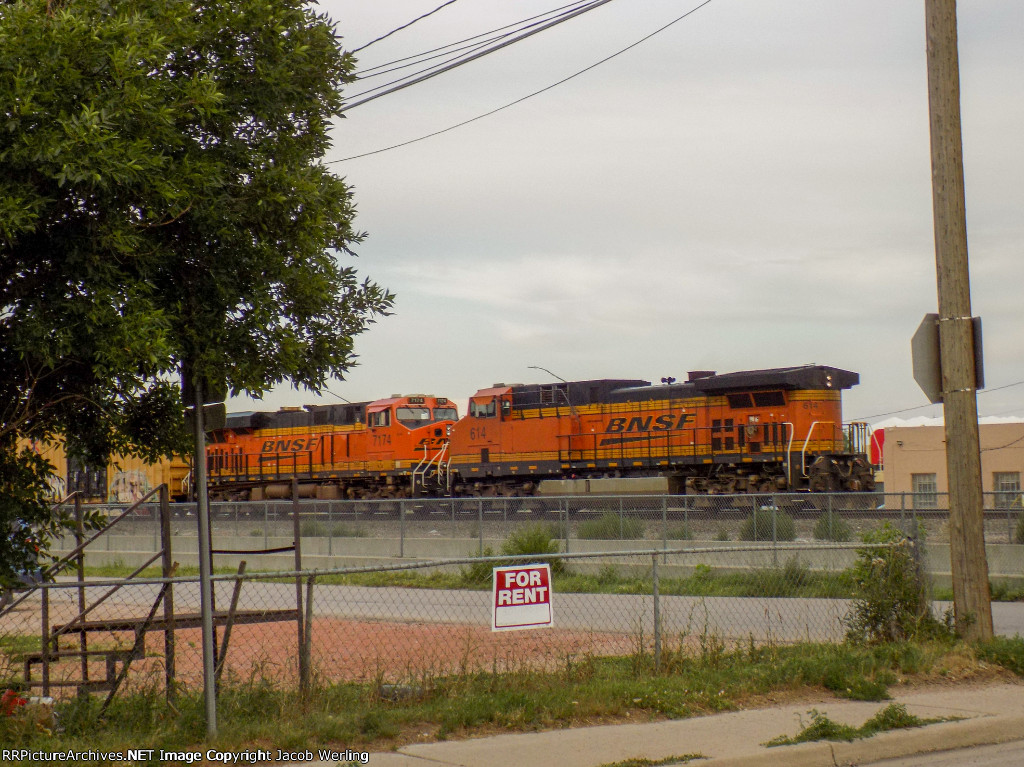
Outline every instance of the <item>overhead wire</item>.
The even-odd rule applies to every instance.
[[[850,420],[857,421],[864,421],[875,418],[909,412],[930,407],[940,403],[930,403],[923,405],[915,406],[887,412],[871,415],[854,417]],[[997,387],[982,389],[977,392],[979,394],[986,394],[1017,386],[1024,384],[1024,380],[1022,380]]]
[[[550,10],[485,32],[415,54],[396,59],[370,67],[360,69],[357,73],[355,79],[367,79],[376,75],[366,74],[412,59],[417,59],[467,43],[487,35],[493,35],[504,30],[524,25],[528,22],[535,21],[562,11],[588,3],[593,0],[574,0],[574,2]]]
[[[331,164],[343,162],[373,155],[419,142],[456,129],[477,121],[502,111],[565,83],[597,67],[639,45],[694,13],[709,4],[713,0],[706,0],[690,10],[656,30],[631,44],[600,60],[558,81],[495,109],[443,129],[406,141],[379,149],[335,160],[327,161],[323,164]]]
[[[458,0],[448,0],[440,6],[416,18],[401,26],[396,28],[381,36],[367,43],[360,47],[353,49],[350,53],[355,53],[365,49],[383,40],[399,31],[405,29],[419,21],[430,16]]]
[[[561,15],[556,18],[509,39],[446,64],[397,84],[390,88],[345,105],[339,111],[343,113],[362,105],[382,96],[390,94],[432,78],[502,49],[548,29],[606,4],[613,0],[592,0],[588,4]]]

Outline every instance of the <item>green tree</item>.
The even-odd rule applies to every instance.
[[[259,395],[284,380],[314,390],[354,365],[353,338],[392,306],[393,295],[339,262],[362,237],[354,228],[352,190],[321,163],[353,64],[331,23],[298,0],[63,0],[16,0],[0,4],[0,464],[26,493],[0,507],[0,530],[19,519],[40,523],[36,487],[46,468],[19,451],[18,440],[66,437],[69,453],[97,463],[114,451],[154,457],[186,447],[176,376],[184,360],[209,379],[225,379],[232,391]]]

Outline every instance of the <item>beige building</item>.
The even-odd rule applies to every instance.
[[[912,493],[914,508],[947,508],[948,481],[945,449],[944,426],[926,426],[885,427],[884,452],[885,492],[890,493]],[[980,424],[982,480],[986,508],[1020,507],[1021,476],[1024,471],[1024,423]]]

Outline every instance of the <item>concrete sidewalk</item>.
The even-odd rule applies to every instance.
[[[896,695],[893,701],[874,703],[847,701],[792,705],[641,724],[622,724],[502,735],[464,740],[409,745],[392,752],[370,754],[369,765],[380,767],[598,767],[640,757],[656,761],[698,753],[704,758],[690,763],[707,767],[828,767],[865,764],[894,757],[1024,739],[1024,684],[1002,684],[962,688],[955,685],[927,688]],[[815,708],[832,720],[858,727],[891,702],[904,703],[910,713],[923,718],[957,718],[961,721],[946,722],[909,730],[893,731],[849,743],[818,742],[770,748],[761,744],[780,735],[794,735],[801,729],[800,717],[809,724],[808,710]],[[327,767],[332,762],[314,762],[309,767]]]

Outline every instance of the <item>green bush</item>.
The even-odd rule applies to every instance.
[[[1014,542],[1018,544],[1024,544],[1024,513],[1019,517],[1014,534]]]
[[[667,529],[666,534],[666,538],[670,540],[693,540],[694,536],[693,532],[687,524],[681,524]]]
[[[557,538],[558,528],[552,525],[541,523],[523,525],[510,535],[502,545],[501,554],[508,556],[538,554],[543,555],[560,553],[560,546]],[[553,573],[560,573],[565,571],[565,564],[559,557],[541,556],[537,561],[549,563]]]
[[[591,540],[638,539],[644,537],[645,527],[642,520],[631,517],[623,516],[613,512],[607,512],[598,518],[584,521],[579,524],[577,534],[578,538]]]
[[[818,518],[813,529],[813,536],[815,540],[825,541],[844,542],[852,540],[853,532],[849,523],[835,513],[827,512]]]
[[[328,531],[326,525],[319,521],[315,520],[303,520],[300,524],[300,535],[304,537],[322,537],[327,535]]]
[[[871,642],[897,642],[921,637],[938,636],[943,632],[943,624],[932,615],[925,581],[915,555],[915,544],[901,532],[886,522],[881,529],[867,532],[862,539],[867,544],[887,544],[886,548],[860,549],[852,573],[858,596],[853,601],[850,613],[843,619],[848,628],[847,637],[850,641]]]
[[[761,509],[756,511],[740,525],[739,540],[746,541],[792,541],[796,539],[795,525],[792,517],[785,513],[776,509]],[[773,531],[773,516],[774,518],[774,534]]]

